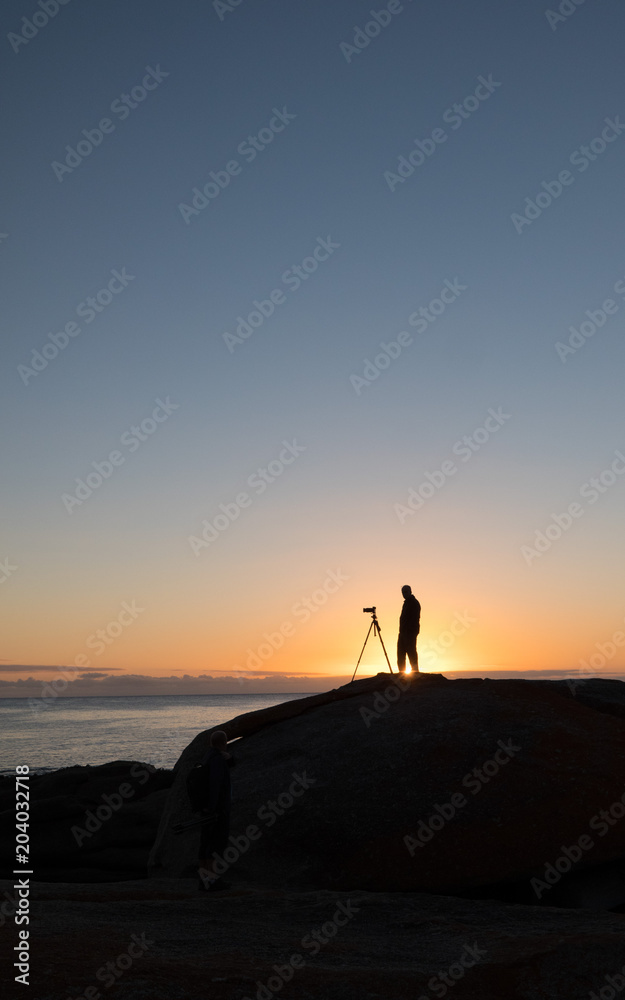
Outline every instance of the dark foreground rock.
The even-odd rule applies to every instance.
[[[100,766],[75,766],[40,775],[33,775],[29,778],[31,854],[36,863],[38,877],[47,881],[102,881],[144,877],[147,873],[147,860],[174,774],[139,762],[116,761]],[[3,867],[0,874],[6,877],[14,853],[15,779],[7,776],[0,783],[0,854]]]
[[[420,894],[317,891],[302,893],[237,882],[229,892],[200,895],[191,881],[146,880],[104,885],[35,885],[32,904],[32,995],[39,1000],[64,1000],[86,996],[126,1000],[238,1000],[279,996],[301,1000],[418,1000],[447,994],[457,1000],[573,1000],[610,987],[606,976],[620,975],[625,962],[625,915],[517,906]],[[285,986],[282,977],[293,955],[300,955],[305,964],[294,971]],[[6,924],[1,931],[4,943],[17,931]],[[8,882],[0,885],[0,897],[12,891]],[[8,996],[29,992],[14,985]],[[314,946],[314,932],[321,934],[318,951]],[[333,921],[336,914],[345,922],[340,927]],[[258,991],[268,984],[273,993]]]
[[[341,696],[306,709],[302,700],[279,708],[297,707],[297,716],[261,726],[244,736],[244,727],[258,712],[224,727],[230,738],[241,736],[234,748],[235,758],[231,857],[241,878],[282,888],[477,893],[481,887],[521,885],[521,900],[615,908],[625,901],[625,887],[607,879],[605,890],[587,878],[587,871],[625,859],[625,728],[619,715],[625,685],[619,682],[589,680],[572,693],[566,682],[472,679],[449,681],[429,675],[416,676],[403,691],[386,674],[339,689]],[[203,755],[208,735],[201,733],[182,754],[149,864],[152,875],[185,876],[194,870],[199,838],[197,828],[179,836],[172,833],[172,823],[190,818],[184,783],[188,768]],[[585,881],[575,888],[575,873],[586,873]],[[250,837],[248,827],[256,827],[257,839]]]

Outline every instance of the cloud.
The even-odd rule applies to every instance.
[[[491,668],[486,666],[481,669],[450,671],[444,671],[446,677],[450,679],[475,678],[512,679],[539,680],[563,680],[573,676],[577,677],[581,674],[578,668],[562,669],[550,669],[518,670]],[[614,669],[616,670],[598,670],[594,675],[584,674],[584,679],[589,679],[593,676],[605,679],[625,679],[625,670]]]
[[[351,675],[338,675],[306,674],[285,672],[272,674],[252,671],[234,675],[219,671],[213,674],[154,676],[142,674],[115,674],[95,671],[82,672],[70,681],[64,678],[62,668],[53,668],[59,671],[57,677],[10,680],[0,679],[0,698],[22,697],[43,699],[45,704],[51,705],[60,697],[177,695],[244,694],[306,694],[324,691],[344,685],[351,679]],[[559,680],[578,674],[574,669],[522,671],[496,669],[485,667],[480,670],[444,671],[445,676],[451,680],[475,677],[490,677],[494,679]],[[596,677],[625,679],[623,671],[597,671]]]
[[[26,697],[42,699],[50,705],[59,697],[103,696],[238,694],[300,693],[304,694],[328,690],[346,683],[350,678],[346,676],[310,675],[281,673],[271,674],[256,671],[238,675],[224,674],[217,676],[210,674],[156,677],[142,674],[126,674],[116,675],[96,671],[83,673],[70,680],[63,676],[63,671],[59,669],[56,677],[36,679],[32,676],[15,680],[0,679],[0,697]]]
[[[56,665],[9,664],[5,661],[0,661],[0,673],[22,673],[27,671],[32,672],[54,672],[61,676],[65,672],[75,672],[75,667]],[[110,672],[120,672],[122,668],[111,667],[106,670]]]
[[[283,676],[294,677],[298,676],[307,677],[327,677],[328,675],[322,671],[287,671],[280,674],[279,676]],[[183,674],[182,677],[187,678],[193,676],[207,677],[215,675],[240,676],[232,674],[232,668],[225,670],[212,668],[212,675],[205,674],[195,675]],[[262,677],[269,676],[268,671],[263,669],[255,670],[247,668],[241,671],[247,676],[258,676]],[[276,673],[270,676],[278,676]]]

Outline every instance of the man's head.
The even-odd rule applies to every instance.
[[[223,731],[213,731],[210,735],[210,746],[221,751],[226,751],[228,741],[227,734]]]
[[[412,593],[411,586],[407,585],[403,585],[401,591],[403,596],[406,600]]]

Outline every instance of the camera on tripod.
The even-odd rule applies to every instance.
[[[376,612],[376,606],[362,608],[363,612],[371,614],[372,618],[365,640],[352,677],[353,682],[359,665],[363,655],[366,644],[372,631],[374,635],[379,637],[389,670],[392,674],[393,672],[382,637],[381,629]]]

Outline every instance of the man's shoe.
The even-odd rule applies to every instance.
[[[226,890],[232,888],[232,884],[220,878],[219,878],[214,881],[207,887],[207,891],[217,891]]]

